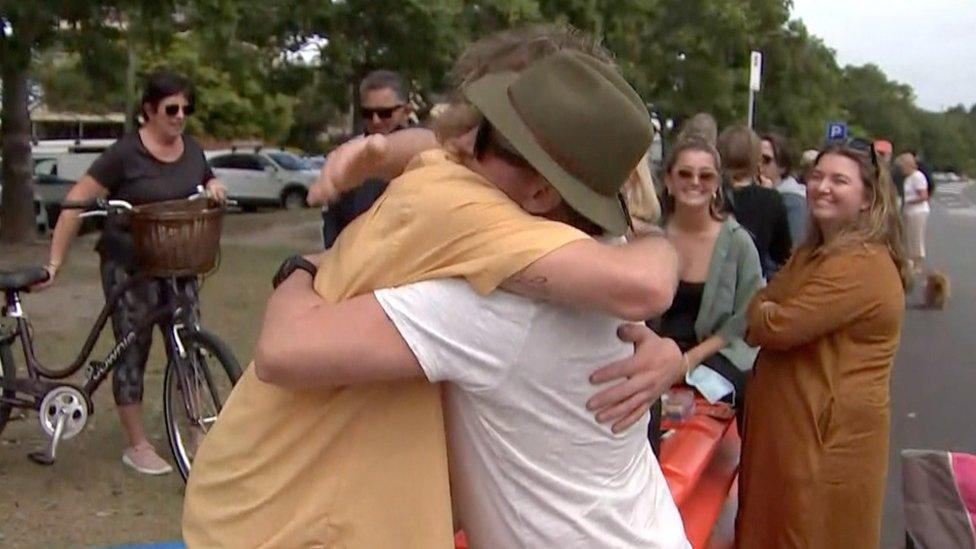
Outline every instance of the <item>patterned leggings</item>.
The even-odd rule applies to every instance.
[[[113,371],[113,394],[116,405],[127,405],[141,403],[143,395],[143,379],[152,341],[152,330],[148,330],[138,334],[132,343],[120,356]],[[159,302],[163,289],[163,281],[148,279],[144,283],[136,285],[123,295],[111,317],[114,336],[117,343],[144,318],[152,312]],[[100,268],[103,291],[107,299],[113,289],[123,284],[132,276],[132,272],[123,265],[103,257]],[[196,277],[177,278],[177,287],[180,294],[190,299],[194,304],[193,316],[199,319],[199,306]]]

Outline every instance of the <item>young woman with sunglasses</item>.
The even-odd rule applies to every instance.
[[[190,83],[178,75],[160,70],[148,78],[140,105],[141,127],[135,132],[123,136],[99,157],[65,197],[69,201],[82,201],[100,197],[127,201],[135,205],[185,198],[197,192],[197,187],[203,185],[217,200],[226,197],[226,188],[213,176],[198,142],[184,134],[186,119],[193,111],[194,97]],[[122,459],[125,464],[144,474],[165,474],[173,469],[157,454],[147,438],[141,419],[143,379],[151,341],[150,336],[138,339],[126,349],[113,372],[113,392],[118,412],[127,440]],[[132,243],[128,228],[118,221],[108,220],[96,247],[100,255],[100,270],[103,289],[106,295],[134,274]],[[113,331],[119,338],[152,307],[160,288],[150,282],[132,289],[124,298],[124,304],[113,313]],[[80,226],[79,210],[64,210],[59,217],[53,235],[47,271],[51,274],[46,286],[53,282],[65,261],[69,247]],[[192,278],[181,280],[181,290],[196,300],[196,281]]]
[[[909,276],[896,197],[886,166],[879,165],[869,143],[857,142],[828,146],[819,155],[807,178],[808,206],[811,218],[806,240],[779,274],[750,303],[746,342],[761,346],[747,397],[739,481],[740,491],[736,541],[739,547],[877,548],[879,544],[890,426],[889,387],[892,363],[898,346],[904,310],[904,292]]]
[[[659,334],[674,339],[683,353],[688,372],[684,380],[712,401],[728,400],[740,411],[745,393],[746,372],[750,371],[757,351],[744,342],[745,312],[750,299],[763,284],[759,255],[749,234],[726,210],[723,198],[720,157],[716,149],[701,137],[693,136],[677,144],[665,163],[665,228],[667,236],[676,249],[680,260],[679,284],[673,303],[660,319]]]

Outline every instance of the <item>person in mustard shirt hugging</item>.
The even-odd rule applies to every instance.
[[[570,66],[561,102],[530,100],[520,106],[532,135],[507,136],[489,123],[478,126],[496,146],[480,158],[438,149],[419,154],[368,211],[349,225],[316,264],[296,258],[286,262],[276,279],[279,283],[298,270],[315,271],[314,293],[333,304],[376,290],[432,279],[461,278],[483,295],[501,287],[531,297],[597,311],[634,321],[657,314],[669,306],[676,282],[676,256],[663,237],[650,236],[617,246],[596,242],[587,232],[625,233],[629,223],[618,191],[651,142],[651,125],[642,101],[601,54],[571,32],[531,29],[493,38],[512,47],[496,53],[502,62],[486,73],[519,70],[536,60],[559,56]],[[445,432],[440,388],[421,379],[399,379],[331,388],[277,386],[261,380],[254,365],[245,372],[195,456],[184,503],[183,536],[189,547],[452,547],[453,533]],[[627,336],[636,347],[634,356],[616,361],[597,379],[621,378],[588,402],[599,422],[612,423],[616,433],[643,418],[650,401],[680,373],[681,357],[674,343],[635,328]],[[603,90],[603,101],[589,104],[593,84]],[[287,338],[313,340],[317,334],[294,331]],[[269,348],[258,346],[259,362]],[[472,142],[478,135],[468,135],[458,143]]]

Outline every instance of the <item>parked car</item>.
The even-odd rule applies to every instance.
[[[306,163],[312,169],[316,170],[320,170],[324,165],[326,161],[326,157],[323,155],[317,155],[315,156],[307,156],[303,158]]]
[[[68,192],[76,181],[59,175],[59,163],[56,157],[43,157],[34,159],[34,187],[40,197],[51,227],[55,225],[61,210],[61,204],[65,199]]]
[[[303,159],[292,153],[281,149],[256,148],[252,150],[236,149],[213,151],[208,151],[206,155],[215,175],[227,186],[229,198],[236,200],[246,212],[263,206],[282,207],[289,210],[305,208],[308,189],[317,177],[318,171],[307,164]]]

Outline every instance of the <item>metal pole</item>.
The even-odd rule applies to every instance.
[[[749,93],[748,114],[748,127],[752,130],[754,123],[755,96],[755,91],[750,89]]]

